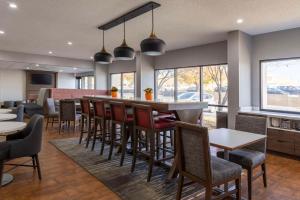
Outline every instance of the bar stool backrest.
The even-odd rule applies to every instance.
[[[100,117],[104,118],[106,115],[106,113],[104,101],[96,100],[97,101],[93,101],[93,104],[95,117]]]
[[[211,163],[209,145],[208,129],[205,127],[201,127],[197,125],[181,122],[176,122],[176,140],[178,155],[178,166],[179,172],[184,174],[201,183],[206,184],[211,184],[212,180]]]
[[[120,123],[127,121],[126,109],[124,103],[120,102],[112,101],[109,102],[111,113],[111,120],[118,122],[122,122]]]
[[[60,120],[65,121],[75,121],[76,117],[76,110],[75,101],[71,100],[60,100]]]
[[[138,104],[134,104],[133,106],[134,122],[136,127],[144,129],[153,129],[154,125],[153,124],[153,111],[151,106]]]
[[[90,114],[90,101],[87,99],[80,99],[81,109],[82,114],[87,115],[89,116]]]

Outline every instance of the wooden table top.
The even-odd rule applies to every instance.
[[[22,122],[9,121],[7,122],[0,122],[0,135],[2,136],[6,136],[14,133],[18,131],[22,130],[26,127],[26,123]]]
[[[110,97],[112,96],[102,95],[92,95],[88,96],[84,96],[84,98],[88,98],[93,100],[97,100],[97,99],[101,100],[112,101],[118,101],[123,102],[127,105],[138,104],[151,105],[154,109],[161,110],[166,110],[170,111],[179,110],[193,110],[207,108],[208,106],[208,102],[203,102],[195,100],[193,101],[174,100],[174,101],[155,100],[151,100],[151,101],[136,97],[132,98]]]
[[[2,109],[1,107],[0,112],[2,114],[8,113],[12,112],[12,109]]]
[[[219,129],[214,129],[209,131],[209,137],[210,145],[227,150],[231,150],[230,151],[244,147],[262,140],[263,140],[268,136],[264,135],[247,132],[235,130],[231,129],[221,128]]]
[[[0,113],[0,121],[3,121],[16,119],[17,115],[15,114],[6,114]]]

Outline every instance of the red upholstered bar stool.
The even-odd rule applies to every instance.
[[[132,133],[133,125],[133,117],[127,114],[125,105],[121,102],[110,101],[109,103],[110,107],[111,115],[111,132],[110,130],[111,136],[111,143],[109,155],[108,159],[110,160],[112,156],[114,146],[116,145],[120,147],[121,149],[121,155],[120,166],[122,166],[124,161],[126,149],[127,149],[128,140],[130,136],[130,133]],[[117,129],[117,125],[120,126],[120,131],[118,134]],[[119,136],[119,138],[116,137]]]
[[[90,139],[92,135],[92,124],[94,116],[93,112],[91,109],[91,107],[90,100],[86,99],[80,99],[81,109],[81,131],[80,135],[79,144],[81,144],[84,132],[85,133],[87,133],[86,149],[88,147]]]
[[[153,115],[153,111],[151,106],[145,105],[136,104],[133,105],[134,115],[134,134],[133,143],[134,141],[133,150],[133,154],[132,167],[131,171],[133,172],[135,168],[137,154],[139,153],[149,158],[149,166],[147,179],[148,183],[151,179],[154,162],[160,162],[168,160],[174,158],[174,153],[170,152],[171,156],[160,158],[159,154],[159,150],[162,145],[158,144],[160,136],[160,133],[169,131],[174,133],[175,126],[175,122],[171,120],[163,119],[165,120],[154,120]],[[142,134],[146,134],[145,136],[146,140],[142,142]],[[148,150],[148,142],[150,147],[150,153]],[[139,146],[144,142],[146,144],[143,146]],[[156,159],[154,158],[156,154]]]
[[[105,106],[105,101],[97,100],[98,101],[93,101],[94,115],[94,130],[93,141],[92,150],[94,150],[95,143],[97,138],[101,138],[100,139],[102,142],[100,153],[101,156],[103,153],[105,144],[107,140],[110,136],[109,129],[109,124],[111,117],[110,109],[107,109]],[[101,128],[99,129],[98,130],[98,125]],[[96,134],[99,132],[100,132],[100,134]]]

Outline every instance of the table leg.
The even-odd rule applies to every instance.
[[[4,186],[12,182],[14,178],[11,174],[4,173],[2,177],[1,187],[2,186]]]
[[[194,124],[198,124],[199,118],[202,125],[201,117],[202,119],[202,109],[196,109],[194,110],[177,110],[176,113],[178,120],[185,122]],[[178,171],[176,163],[177,161],[177,156],[175,151],[175,157],[170,170],[167,176],[166,180],[167,184],[169,182],[174,178],[177,177]],[[175,143],[174,145],[176,145]]]

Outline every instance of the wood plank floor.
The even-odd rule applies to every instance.
[[[39,182],[37,174],[30,168],[22,167],[14,168],[6,166],[4,171],[8,171],[16,178],[13,182],[7,186],[0,189],[0,200],[33,200],[37,199],[46,200],[52,200],[62,199],[67,200],[104,199],[112,200],[120,198],[103,184],[50,144],[47,141],[59,138],[78,137],[78,133],[66,132],[59,135],[56,127],[52,128],[50,127],[48,131],[44,131],[43,148],[40,154],[40,159],[42,170],[43,179]],[[267,160],[268,188],[264,188],[261,179],[257,179],[254,183],[254,195],[253,200],[300,200],[300,161],[298,158],[268,153]],[[242,194],[245,198],[247,189],[246,178],[243,175],[243,182],[242,186],[243,190]],[[15,161],[15,163],[31,162],[30,158],[23,158]]]

